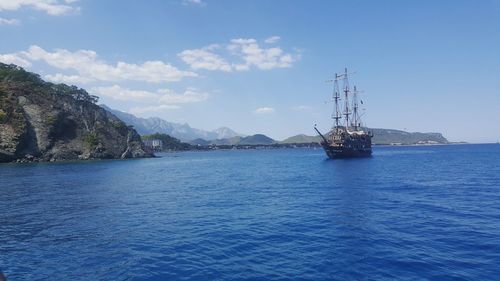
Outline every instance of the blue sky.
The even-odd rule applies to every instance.
[[[441,132],[452,141],[493,142],[500,140],[500,1],[274,1],[222,1],[200,0],[140,1],[0,0],[0,61],[19,64],[49,80],[77,85],[101,97],[101,102],[111,107],[143,117],[157,116],[173,122],[186,122],[196,128],[209,129],[226,126],[245,134],[263,133],[279,140],[300,133],[312,135],[314,123],[325,131],[331,126],[331,103],[324,103],[331,97],[332,85],[324,82],[346,67],[357,72],[351,79],[363,91],[362,98],[366,107],[365,122],[367,126],[429,132]]]

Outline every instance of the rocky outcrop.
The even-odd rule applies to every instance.
[[[85,159],[103,159],[148,157],[153,155],[145,150],[140,137],[134,129],[128,126],[108,111],[96,105],[97,97],[90,95],[85,91],[74,86],[44,82],[38,75],[25,71],[21,68],[14,65],[0,64],[0,162],[23,161],[51,161]]]

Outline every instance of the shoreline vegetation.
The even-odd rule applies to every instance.
[[[172,149],[162,150],[154,153],[165,153],[188,152],[194,152],[198,151],[203,152],[210,151],[214,151],[249,150],[263,150],[286,149],[322,149],[321,145],[317,143],[313,143],[309,144],[289,144],[263,145],[241,146],[201,146],[190,149],[182,150],[176,150]],[[456,142],[451,143],[425,144],[410,144],[406,145],[394,144],[376,144],[372,147],[421,147],[444,146],[464,145],[475,144],[497,144],[495,143],[478,143]]]
[[[189,149],[178,150],[174,149],[169,149],[158,151],[159,152],[171,152],[194,151],[200,151],[223,150],[243,150],[266,149],[303,149],[301,148],[318,149],[322,146],[318,143],[298,143],[296,144],[284,144],[262,145],[223,145],[201,146],[195,146]],[[374,147],[414,147],[437,146],[457,145],[480,144],[497,144],[495,143],[478,143],[456,142],[451,142],[449,143],[444,143],[422,144],[373,144]]]
[[[190,151],[230,150],[274,149],[317,148],[321,148],[319,141],[303,142],[293,143],[295,142],[279,141],[275,141],[263,135],[257,135],[249,136],[253,139],[259,138],[268,140],[268,143],[255,143],[251,144],[243,142],[232,144],[219,144],[222,142],[228,142],[224,140],[207,141],[203,140],[195,140],[189,143],[185,142],[166,134],[155,133],[157,134],[145,135],[141,136],[143,140],[161,140],[163,145],[161,149],[154,150],[157,152],[167,152]],[[465,142],[443,142],[429,141],[425,142],[421,141],[416,143],[375,143],[374,146],[422,146],[445,145],[469,144]],[[315,138],[317,137],[307,136],[309,138]]]

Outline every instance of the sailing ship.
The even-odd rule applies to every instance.
[[[314,128],[323,140],[320,143],[329,158],[335,159],[340,158],[367,157],[371,156],[372,152],[372,145],[371,140],[373,136],[372,132],[366,130],[362,127],[361,116],[359,112],[358,96],[359,92],[355,85],[352,91],[350,88],[347,68],[343,74],[335,74],[335,78],[330,81],[334,83],[333,102],[334,100],[334,111],[331,118],[334,119],[334,124],[330,132],[324,135],[315,127]],[[343,97],[341,94],[339,84],[342,80],[343,85],[342,89]],[[341,108],[341,99],[343,99],[343,112]]]

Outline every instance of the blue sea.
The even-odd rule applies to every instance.
[[[500,144],[403,147],[375,147],[373,157],[362,159],[328,160],[321,149],[281,149],[167,153],[153,159],[0,165],[0,268],[9,280],[325,280],[500,280]]]

